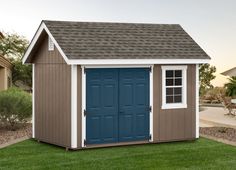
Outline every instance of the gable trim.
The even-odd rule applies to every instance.
[[[53,42],[56,47],[60,53],[67,64],[69,64],[69,61],[65,54],[55,39],[52,35],[49,30],[45,24],[45,23],[42,22],[39,27],[30,44],[26,51],[22,60],[23,64],[25,64],[27,59],[29,56],[31,52],[38,40],[38,39],[42,33],[43,31],[44,29],[48,35]]]

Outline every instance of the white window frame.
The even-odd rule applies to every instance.
[[[183,108],[187,108],[187,65],[169,66],[169,65],[167,66],[161,66],[162,72],[162,109],[174,109]],[[167,89],[166,82],[166,71],[168,70],[182,70],[182,103],[166,103],[166,87]]]

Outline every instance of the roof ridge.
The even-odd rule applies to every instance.
[[[140,22],[120,22],[106,21],[108,22],[104,21],[105,22],[101,21],[72,21],[56,20],[42,20],[42,22],[52,22],[57,23],[55,22],[60,23],[87,23],[96,24],[94,23],[101,24],[123,24],[132,25],[130,24],[135,25],[133,24],[142,25],[164,25],[169,26],[167,25],[172,26],[178,26],[182,27],[181,26],[180,24],[176,24],[162,23],[156,23]]]

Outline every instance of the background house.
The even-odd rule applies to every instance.
[[[4,57],[0,55],[0,91],[3,90],[5,90],[12,85],[12,70],[11,72],[12,66],[13,66],[9,60]],[[2,33],[0,31],[0,39],[4,37]]]
[[[231,77],[236,76],[236,67],[235,67],[233,68],[232,68],[221,73],[222,75],[226,76],[230,76]]]
[[[6,90],[8,88],[12,85],[12,73],[11,68],[12,70],[12,65],[10,61],[4,57],[0,55],[0,91],[2,90]]]

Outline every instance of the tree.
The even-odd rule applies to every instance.
[[[216,77],[214,74],[216,71],[216,67],[214,66],[209,65],[211,64],[202,64],[200,67],[199,71],[200,75],[199,73],[200,87],[200,95],[206,94],[205,93],[208,89],[213,88],[213,84],[212,86],[211,81],[212,80]]]
[[[236,77],[234,76],[228,79],[229,81],[229,83],[227,83],[224,85],[226,89],[226,95],[232,97],[236,97]]]
[[[25,51],[28,46],[29,43],[27,39],[26,38],[15,33],[11,34],[7,33],[4,33],[4,37],[1,39],[0,40],[0,53],[2,56],[15,57],[22,57]]]
[[[23,84],[28,86],[31,87],[32,87],[32,69],[31,65],[26,65],[22,64],[22,62],[20,58],[16,58],[14,59],[10,59],[13,65],[12,74],[12,81],[15,86],[18,86],[17,83],[19,81],[23,83]]]
[[[0,92],[0,122],[4,123],[5,126],[10,126],[11,130],[15,130],[18,124],[21,123],[25,123],[27,122],[27,118],[30,118],[31,114],[32,107],[31,96],[30,94],[23,91],[17,88],[8,88],[10,89]]]
[[[26,38],[15,33],[14,34],[4,33],[4,37],[1,39],[0,40],[0,54],[5,57],[9,59],[12,63],[13,64],[12,75],[13,84],[16,86],[17,86],[17,82],[21,82],[25,85],[31,87],[32,85],[32,69],[31,65],[23,65],[21,61],[22,58],[26,50],[29,43],[27,39]]]

